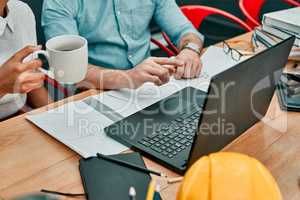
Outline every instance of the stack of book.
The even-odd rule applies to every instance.
[[[290,111],[295,111],[300,112],[300,78],[299,69],[294,68],[293,72],[283,73],[277,86],[277,94],[280,106],[282,109]]]
[[[264,14],[262,22],[262,26],[261,29],[265,32],[280,39],[285,39],[293,35],[294,36],[296,37],[295,43],[295,47],[291,56],[298,57],[300,58],[300,7],[295,7],[297,8],[293,8]]]

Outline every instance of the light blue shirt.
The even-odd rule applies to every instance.
[[[174,43],[178,45],[182,36],[188,33],[196,33],[203,41],[203,36],[198,32],[182,13],[174,0],[45,0],[43,8],[42,25],[47,39],[64,34],[78,34],[84,37],[88,40],[89,57],[89,62],[94,65],[115,69],[128,69],[132,68],[150,56],[150,41],[151,35],[149,25],[152,17],[164,32],[165,31]]]

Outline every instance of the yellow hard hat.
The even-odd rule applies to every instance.
[[[246,155],[237,153],[221,152],[220,153],[216,153],[203,157],[194,164],[187,172],[181,185],[177,196],[177,200],[283,200],[280,191],[276,182],[268,170],[257,160]]]

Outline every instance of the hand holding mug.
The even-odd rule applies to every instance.
[[[48,71],[41,69],[40,70],[52,78],[61,83],[66,84],[74,84],[84,80],[87,72],[88,66],[88,55],[87,40],[81,36],[75,35],[61,35],[63,36],[58,36],[51,39],[46,43],[46,51],[42,50],[37,51],[33,53],[33,58],[37,57],[37,55],[41,54],[45,56],[48,61],[50,67],[50,71]]]
[[[36,70],[42,67],[42,61],[37,59],[27,62],[22,62],[26,57],[35,52],[40,50],[41,48],[39,45],[38,47],[32,46],[28,46],[18,52],[7,61],[3,65],[0,69],[0,95],[4,95],[10,93],[27,93],[35,89],[42,87],[46,75]]]

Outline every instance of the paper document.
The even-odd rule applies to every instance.
[[[104,128],[114,123],[114,122],[81,101],[76,102],[72,102],[65,105],[41,114],[29,115],[26,118],[33,123],[42,129],[50,135],[72,149],[85,158],[96,155],[97,153],[101,153],[107,155],[117,154],[127,149],[128,148],[108,137],[104,132]]]
[[[101,102],[111,108],[125,117],[129,116],[171,95],[179,91],[188,86],[196,88],[206,92],[209,87],[211,77],[212,77],[234,66],[239,63],[239,62],[233,60],[230,55],[225,54],[222,48],[211,46],[207,50],[201,58],[202,59],[203,67],[202,72],[199,78],[191,79],[176,80],[172,77],[169,83],[161,86],[157,86],[152,83],[146,83],[141,87],[137,89],[125,89],[113,91],[106,92],[99,95],[92,96]],[[240,62],[248,58],[244,57]]]
[[[147,83],[135,90],[131,89],[125,89],[117,91],[111,91],[102,93],[85,99],[80,101],[69,103],[60,107],[40,114],[32,115],[28,115],[27,119],[61,142],[68,146],[79,154],[84,157],[95,156],[98,152],[106,155],[117,154],[128,148],[110,138],[105,134],[103,129],[117,121],[129,116],[189,86],[205,91],[208,89],[211,77],[239,63],[232,60],[232,58],[224,53],[222,48],[214,47],[209,47],[202,57],[203,69],[199,78],[187,80],[176,80],[172,77],[170,82],[162,86],[157,86],[151,83]]]

